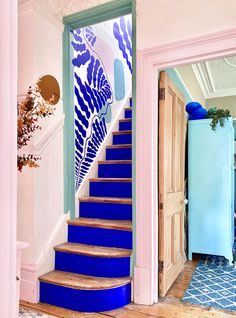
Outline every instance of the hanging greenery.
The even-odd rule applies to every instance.
[[[48,103],[41,98],[39,89],[36,87],[29,87],[28,91],[24,100],[23,100],[17,104],[17,113],[18,117],[17,124],[17,149],[19,150],[23,147],[27,145],[33,136],[34,132],[41,129],[41,126],[38,124],[39,118],[44,118],[53,115],[55,109]],[[17,159],[17,167],[19,171],[22,171],[23,166],[33,167],[35,168],[39,166],[38,162],[41,158],[32,154],[18,154]]]
[[[211,126],[214,131],[216,129],[216,125],[219,123],[222,128],[223,128],[225,119],[229,120],[228,119],[229,116],[230,118],[230,111],[228,109],[224,110],[225,109],[218,109],[217,107],[213,107],[208,110],[208,118],[212,118]]]

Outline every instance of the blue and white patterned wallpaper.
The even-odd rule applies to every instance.
[[[121,105],[123,100],[127,98],[128,90],[131,84],[132,62],[132,41],[131,16],[126,16],[120,18],[84,28],[78,29],[72,32],[73,39],[72,44],[74,51],[74,57],[72,61],[74,68],[74,90],[75,132],[75,187],[77,191],[89,170],[96,157],[97,153],[107,134],[109,126],[113,119],[115,113]]]

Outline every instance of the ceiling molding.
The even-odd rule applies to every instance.
[[[18,0],[18,11],[19,15],[27,13],[33,10],[58,27],[63,25],[62,21],[64,16],[66,16],[98,5],[111,1],[109,0]]]
[[[34,1],[32,0],[19,0],[18,3],[18,14],[21,15],[31,11],[34,9]]]
[[[209,75],[208,69],[204,63],[200,63],[192,65],[192,68],[196,77],[200,87],[202,91],[205,98],[207,98],[214,93],[214,89],[211,78]]]
[[[236,68],[236,63],[233,63],[229,61],[229,58],[224,58],[224,61],[229,65],[235,68]]]
[[[225,89],[214,93],[211,95],[212,96],[206,97],[206,99],[219,98],[234,96],[236,96],[236,88],[231,88],[233,89]]]
[[[225,77],[227,73],[223,68],[225,63],[232,68],[232,73],[235,66],[231,65],[224,60],[226,59],[222,59],[213,61],[199,63],[192,65],[192,68],[196,77],[205,99],[218,98],[222,97],[235,96],[236,94],[236,85],[234,85],[236,76],[236,68],[235,71],[235,75],[234,79],[230,79],[232,84],[229,88],[223,86],[224,82],[223,75],[222,77],[213,73],[215,67],[219,69]],[[216,87],[223,87],[217,89]]]
[[[62,21],[63,16],[69,15],[77,12],[111,1],[109,0],[18,0],[19,11],[24,11],[24,9],[30,7],[31,9],[34,8],[43,12],[43,10],[47,10],[47,15],[48,13],[55,16],[61,21]]]

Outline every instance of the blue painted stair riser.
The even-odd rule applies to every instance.
[[[132,135],[131,133],[129,134],[123,134],[113,135],[113,144],[116,145],[127,144],[131,144],[132,142]]]
[[[99,164],[98,167],[98,177],[101,178],[132,178],[132,164],[112,164],[108,163],[110,164]]]
[[[133,130],[132,129],[132,122],[131,121],[129,122],[120,122],[119,125],[119,131]]]
[[[132,220],[132,205],[130,204],[120,204],[93,202],[80,202],[80,212],[79,210],[80,217],[89,218],[95,218],[111,220]]]
[[[121,248],[132,249],[132,231],[121,230],[102,228],[89,227],[85,226],[81,226],[69,225],[68,228],[68,242],[100,246],[109,247],[114,247]]]
[[[98,277],[116,278],[119,277],[126,277],[130,276],[130,257],[121,257],[117,258],[101,257],[90,256],[56,251],[55,262],[55,269],[58,270],[76,273],[86,275]]]
[[[73,54],[71,66],[74,70],[74,95],[76,103],[73,112],[74,150],[74,176],[76,194],[83,183],[89,182],[89,194],[79,198],[79,219],[68,220],[68,242],[81,244],[71,244],[65,243],[55,247],[55,270],[40,277],[40,302],[74,311],[100,313],[117,309],[128,305],[131,301],[131,263],[132,241],[132,171],[132,118],[132,98],[128,95],[132,77],[132,20],[130,10],[126,10],[127,15],[116,19],[106,28],[111,41],[110,47],[119,49],[107,65],[106,60],[106,53],[103,57],[103,47],[104,41],[100,39],[99,30],[95,26],[77,28],[71,32],[71,42]],[[123,119],[112,116],[111,102],[116,99],[122,106]],[[110,124],[115,124],[119,131],[112,132],[112,145],[104,146],[104,141],[108,138]],[[89,180],[89,169],[96,163],[98,176]],[[96,162],[98,153],[102,146],[106,156],[100,162]],[[106,160],[121,160],[117,162],[103,162]],[[119,251],[110,248],[120,248],[128,250]],[[119,11],[121,7],[117,5],[115,9]],[[124,220],[130,222],[115,222]]]
[[[125,118],[132,118],[132,109],[126,109],[125,112]]]
[[[57,285],[41,282],[40,285],[40,302],[49,304],[53,305],[76,311],[87,312],[101,312],[116,309],[124,306],[131,302],[131,283],[118,287],[110,289],[102,290],[85,290],[75,289]]]
[[[103,197],[108,197],[127,198],[131,198],[132,196],[132,182],[118,182],[120,181],[115,182],[111,182],[107,181],[103,182],[90,181],[90,196]]]
[[[129,148],[107,148],[106,151],[106,160],[132,160],[132,149],[131,147]]]

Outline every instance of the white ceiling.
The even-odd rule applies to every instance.
[[[192,67],[198,81],[204,95],[205,99],[213,98],[229,96],[236,96],[236,56],[230,57],[217,60],[213,60],[206,62],[196,64],[192,65]]]

